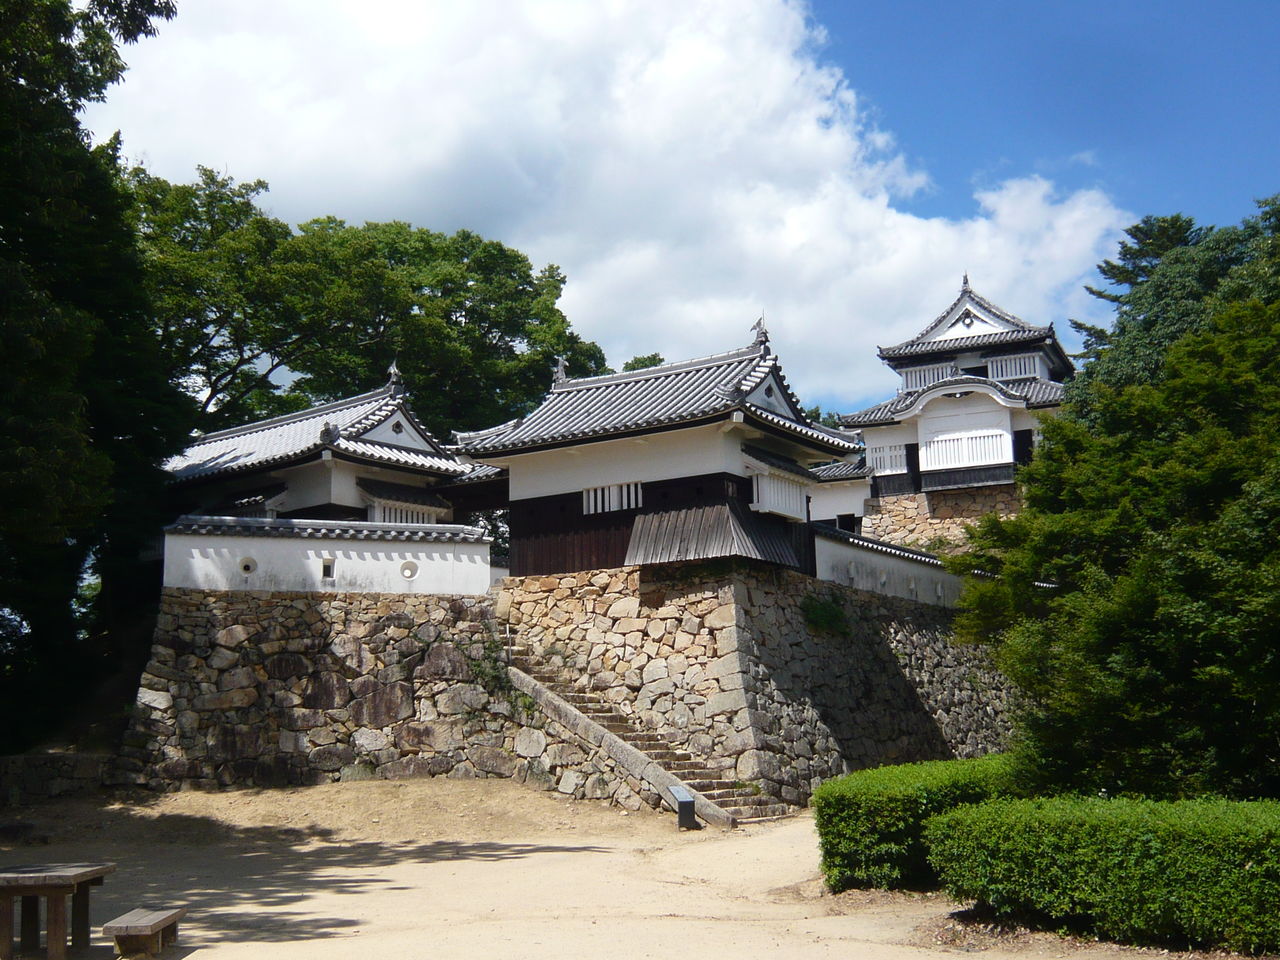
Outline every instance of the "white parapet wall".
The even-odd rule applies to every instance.
[[[395,525],[361,522],[213,517],[183,517],[165,531],[164,586],[223,591],[398,593],[483,595],[491,584],[490,541],[480,528],[448,524]]]
[[[914,600],[922,603],[949,608],[955,607],[963,582],[961,578],[946,571],[938,558],[928,554],[861,537],[824,525],[814,525],[816,570],[818,578],[874,593]]]

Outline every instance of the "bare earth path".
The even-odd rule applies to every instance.
[[[677,833],[671,814],[624,814],[596,803],[568,801],[505,781],[424,781],[339,784],[295,790],[179,794],[130,802],[67,802],[38,809],[4,811],[4,817],[30,820],[51,837],[50,846],[0,846],[0,862],[114,859],[121,867],[93,896],[94,958],[112,956],[96,928],[134,906],[189,905],[182,943],[166,957],[219,958],[457,957],[743,960],[750,957],[938,960],[978,949],[988,957],[1114,959],[1126,951],[1101,945],[1083,946],[1048,936],[984,939],[959,934],[947,916],[956,906],[936,897],[874,893],[826,894],[818,880],[816,839],[810,817],[722,832]]]

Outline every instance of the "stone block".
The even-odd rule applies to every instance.
[[[239,657],[238,653],[225,647],[215,647],[206,660],[207,665],[212,669],[218,671],[227,669],[239,661]]]
[[[209,711],[235,709],[251,706],[258,701],[259,695],[256,687],[248,687],[217,693],[212,693],[195,697],[192,703],[193,708],[198,711]]]
[[[459,684],[446,690],[437,697],[435,705],[440,714],[447,715],[457,715],[480,709],[488,703],[489,699],[488,693],[481,686],[474,684]]]
[[[143,687],[137,692],[136,701],[139,705],[160,711],[166,711],[173,707],[173,697],[169,692],[162,690],[154,690]]]
[[[640,602],[638,596],[627,596],[614,601],[609,607],[606,615],[610,618],[616,620],[626,618],[635,618],[639,612]]]
[[[568,743],[554,743],[547,747],[545,754],[545,760],[551,767],[560,767],[574,765],[581,763],[586,759],[585,753],[576,745]]]
[[[263,665],[268,677],[275,680],[282,681],[303,675],[309,672],[311,668],[309,661],[298,653],[283,653],[268,658]]]
[[[704,626],[710,630],[717,630],[736,625],[736,615],[737,607],[733,604],[721,604],[713,609],[704,616],[703,621]]]
[[[415,677],[424,679],[469,680],[474,676],[468,658],[451,642],[442,642],[434,645],[427,654],[422,664],[415,672]]]
[[[780,780],[781,765],[777,755],[757,749],[751,749],[741,754],[738,759],[735,772],[738,779],[749,782],[763,779]]]
[[[374,764],[366,762],[357,762],[340,767],[338,780],[342,782],[363,781],[377,779],[377,769]]]
[[[477,770],[500,777],[511,777],[515,772],[516,758],[506,751],[496,747],[477,745],[467,750],[467,757]]]
[[[351,737],[351,745],[359,751],[366,753],[373,753],[386,747],[389,742],[388,737],[379,730],[375,729],[362,728],[355,731]]]
[[[218,688],[223,691],[234,690],[255,686],[258,681],[253,667],[243,666],[224,671],[218,681]]]
[[[547,739],[545,734],[536,728],[524,727],[515,735],[514,747],[517,754],[522,757],[532,758],[540,757],[547,748]]]
[[[245,625],[235,624],[215,632],[212,638],[214,645],[230,648],[237,647],[253,634]]]
[[[354,752],[348,744],[332,744],[313,749],[308,756],[309,765],[314,769],[324,771],[339,771],[342,767],[354,762],[355,758]]]
[[[664,679],[669,676],[668,664],[665,660],[655,659],[648,662],[645,666],[642,673],[642,679],[643,683],[648,684],[654,681]]]
[[[349,707],[352,721],[358,726],[367,727],[385,727],[413,715],[413,689],[408,683],[398,682],[375,691],[365,698],[352,701]]]
[[[706,709],[708,716],[712,716],[739,711],[747,706],[746,695],[743,690],[733,690],[715,694],[708,698]]]
[[[334,672],[320,672],[312,675],[305,681],[301,702],[306,707],[325,710],[345,707],[350,702],[352,694],[348,684],[341,674]]]
[[[566,770],[561,776],[556,788],[559,793],[572,796],[575,795],[579,788],[583,785],[585,778],[581,772],[574,770]]]

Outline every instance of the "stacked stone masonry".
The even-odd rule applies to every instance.
[[[143,675],[134,719],[116,768],[116,781],[156,787],[302,784],[371,777],[509,777],[580,798],[603,798],[633,809],[660,801],[654,790],[576,730],[559,722],[509,685],[505,650],[515,645],[570,684],[598,695],[637,725],[690,754],[726,780],[749,782],[786,804],[802,805],[820,781],[850,770],[887,763],[980,754],[999,747],[1007,734],[1008,694],[980,648],[953,646],[948,610],[872,594],[761,564],[741,562],[619,569],[505,580],[494,599],[411,595],[222,593],[166,589],[151,660]]]
[[[215,593],[168,588],[164,592],[152,658],[143,675],[133,722],[117,764],[115,781],[153,787],[310,784],[337,780],[442,776],[457,778],[506,777],[578,797],[608,799],[634,810],[659,798],[617,767],[603,751],[538,712],[505,681],[501,640],[495,634],[490,608],[481,598],[410,595]]]
[[[580,688],[593,690],[638,722],[730,778],[752,783],[789,804],[803,804],[820,781],[853,769],[895,762],[980,754],[999,748],[1008,732],[1008,693],[983,650],[951,644],[950,614],[938,607],[866,593],[764,565],[737,564],[718,568],[706,565],[630,568],[507,580],[495,606],[537,658],[559,666]],[[840,622],[823,629],[810,625],[825,610]]]
[[[102,786],[110,759],[109,755],[48,752],[0,757],[0,806],[28,805],[61,797],[95,792]]]
[[[1022,506],[1019,490],[1015,483],[955,490],[885,496],[867,500],[862,532],[865,536],[890,543],[945,552],[947,543],[957,544],[963,541],[965,527],[974,524],[985,514],[994,514],[1004,518],[1015,516]]]

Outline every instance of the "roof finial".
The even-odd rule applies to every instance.
[[[320,442],[324,444],[331,444],[335,443],[339,440],[341,435],[339,429],[332,423],[326,420],[320,432]]]
[[[397,361],[394,358],[387,371],[388,377],[388,381],[387,385],[392,396],[401,396],[404,392],[404,383],[403,378],[399,370]]]
[[[769,342],[769,335],[765,324],[763,312],[757,320],[752,326],[755,336],[755,345],[767,345]]]
[[[562,382],[567,379],[566,361],[564,356],[556,357],[557,361],[553,379],[557,383]]]
[[[972,292],[971,291],[969,276],[966,270],[963,275],[962,286],[962,293]]]

